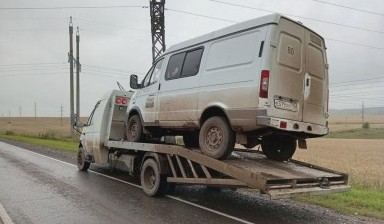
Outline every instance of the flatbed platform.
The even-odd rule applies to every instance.
[[[180,184],[197,184],[222,187],[249,188],[259,189],[262,194],[267,194],[271,199],[288,198],[296,196],[327,194],[331,193],[349,191],[348,180],[347,174],[295,160],[291,160],[287,162],[279,162],[268,159],[261,153],[256,150],[247,150],[237,149],[225,160],[218,160],[204,155],[197,149],[189,149],[178,145],[139,143],[124,141],[107,141],[105,145],[107,148],[128,149],[128,150],[152,152],[162,154],[166,156],[171,175],[168,176],[167,181]]]

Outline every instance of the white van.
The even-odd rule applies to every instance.
[[[277,14],[273,14],[237,24],[172,46],[155,62],[140,84],[136,75],[131,75],[130,83],[131,89],[137,89],[128,104],[127,140],[136,142],[159,138],[165,135],[183,135],[186,147],[200,147],[203,153],[217,159],[224,159],[231,153],[236,142],[250,149],[261,143],[264,154],[269,158],[282,161],[291,158],[296,149],[296,143],[299,139],[299,147],[305,147],[305,138],[324,136],[328,133],[327,121],[328,113],[328,67],[324,39],[318,34],[298,22]]]

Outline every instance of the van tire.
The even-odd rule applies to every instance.
[[[158,196],[163,194],[167,188],[166,176],[160,174],[158,163],[154,159],[150,158],[145,160],[142,167],[140,176],[141,184],[142,187],[145,194],[152,197],[153,196]]]
[[[235,144],[235,133],[231,128],[228,122],[224,117],[218,116],[213,116],[205,121],[202,126],[200,130],[199,137],[199,143],[201,150],[203,154],[211,157],[217,159],[224,159],[230,155],[234,148]]]
[[[143,136],[143,128],[142,126],[140,117],[138,115],[134,115],[130,117],[127,123],[127,130],[126,137],[128,141],[133,142],[138,142],[142,140]]]
[[[278,161],[286,161],[293,157],[292,156],[295,152],[297,144],[295,139],[289,136],[281,135],[273,135],[271,136],[266,137],[262,140],[261,147],[262,145],[263,154],[267,156],[267,158]]]
[[[86,171],[88,170],[90,166],[90,162],[86,161],[85,159],[85,155],[83,147],[79,147],[77,155],[77,166],[79,171]]]
[[[199,138],[198,134],[197,134],[193,132],[189,133],[183,134],[183,140],[185,147],[190,148],[198,148],[199,146]]]

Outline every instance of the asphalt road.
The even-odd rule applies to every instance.
[[[342,215],[326,209],[289,200],[270,201],[247,191],[235,191],[227,190],[217,193],[208,192],[204,187],[178,187],[174,194],[158,198],[152,198],[145,195],[135,181],[130,179],[126,174],[117,172],[111,173],[107,167],[93,166],[90,172],[79,172],[73,164],[54,159],[25,149],[0,142],[0,203],[13,223],[145,223],[286,223],[366,223],[374,220]],[[0,223],[8,224],[2,215],[0,217]]]

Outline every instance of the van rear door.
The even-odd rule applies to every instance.
[[[304,80],[304,90],[303,113],[303,121],[305,122],[317,124],[326,126],[326,114],[328,111],[327,105],[328,99],[328,72],[326,58],[325,45],[323,39],[314,33],[309,30],[305,30],[306,61],[306,66]]]
[[[326,120],[324,115],[327,110],[327,93],[328,89],[327,84],[327,77],[325,49],[323,40],[317,35],[299,24],[282,17],[276,30],[274,41],[271,43],[276,45],[272,56],[269,81],[268,96],[271,106],[268,110],[268,116],[269,116],[323,125],[325,125]]]
[[[268,116],[282,118],[299,121],[302,121],[303,113],[303,90],[304,92],[303,84],[305,69],[305,47],[305,31],[303,27],[293,22],[283,18],[282,17],[275,31],[275,35],[271,43],[272,46],[274,46],[272,55],[270,72],[269,76],[268,99],[271,105],[268,109]]]

